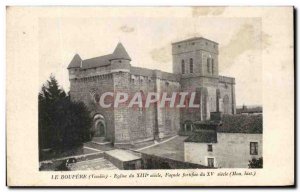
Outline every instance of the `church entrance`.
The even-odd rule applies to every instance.
[[[104,117],[100,114],[96,114],[94,117],[94,122],[92,134],[93,137],[104,138],[105,138],[107,133],[106,130],[106,125]]]
[[[94,137],[105,137],[105,128],[103,122],[99,121],[95,126],[95,133]]]

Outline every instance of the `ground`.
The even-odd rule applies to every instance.
[[[103,158],[103,153],[106,151],[110,151],[114,149],[112,146],[104,144],[105,145],[100,145],[94,141],[90,141],[92,142],[85,143],[80,151],[69,156],[64,157],[64,159],[73,158],[77,158],[85,156],[83,161],[79,161],[71,166],[71,170],[108,170],[119,169],[112,164],[112,163],[107,160]],[[152,155],[159,156],[171,159],[180,161],[184,161],[184,140],[188,137],[184,136],[175,136],[155,143],[151,145],[145,146],[138,148],[130,149],[133,151],[144,153]],[[91,157],[96,156],[97,157]]]
[[[72,165],[70,168],[71,171],[80,170],[115,170],[119,169],[107,160],[103,158],[99,158],[97,159],[90,160],[78,162]]]
[[[168,158],[181,161],[184,161],[184,140],[188,137],[184,136],[176,136],[174,137],[173,137],[160,143],[152,145],[152,146],[145,147],[137,150],[138,151],[142,153],[150,154],[154,155]]]

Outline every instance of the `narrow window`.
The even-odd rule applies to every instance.
[[[207,163],[208,167],[214,167],[214,158],[207,158]]]
[[[258,142],[250,142],[250,155],[258,155]]]
[[[208,144],[207,152],[208,150],[208,152],[212,152],[213,150],[212,144]]]
[[[214,74],[214,59],[212,57],[211,61],[212,65],[212,74]]]
[[[190,58],[190,73],[193,73],[193,60],[194,59]]]
[[[210,73],[210,58],[207,58],[207,72]]]
[[[184,60],[182,60],[181,65],[182,70],[182,74],[185,74],[185,65]]]

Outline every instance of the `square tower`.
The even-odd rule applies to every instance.
[[[182,75],[182,78],[189,77],[199,76],[212,77],[218,77],[218,43],[201,37],[196,37],[173,43],[172,44],[173,66],[173,73]]]

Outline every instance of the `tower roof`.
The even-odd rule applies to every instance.
[[[216,42],[203,37],[193,37],[191,38],[190,38],[183,40],[171,43],[174,44],[176,44],[185,42],[194,41],[200,40],[204,40],[212,42],[216,44],[219,44]]]
[[[119,42],[112,55],[112,56],[111,60],[116,59],[123,59],[132,61],[131,60],[131,59],[124,47],[120,42]]]
[[[80,68],[81,66],[82,61],[81,57],[77,54],[75,54],[73,58],[67,68],[67,69],[74,68]]]

